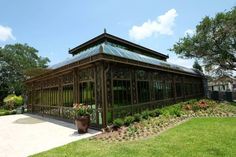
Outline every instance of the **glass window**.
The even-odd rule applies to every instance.
[[[163,83],[162,81],[155,81],[154,84],[154,90],[155,100],[160,100],[164,99],[164,96]]]
[[[154,90],[155,100],[160,100],[168,98],[173,98],[172,86],[172,82],[168,81],[164,82],[166,81],[155,81],[154,84]]]
[[[149,81],[138,81],[137,84],[138,97],[139,103],[146,102],[150,101],[149,84]]]
[[[39,104],[40,102],[40,90],[36,90],[35,92],[34,99],[35,99],[34,102],[35,100],[34,104]]]
[[[58,89],[56,86],[55,88],[51,88],[50,93],[51,91],[51,105],[54,106],[59,105],[59,98]]]
[[[63,86],[63,93],[62,91],[63,95],[63,106],[68,107],[72,107],[73,105],[73,85],[65,85],[67,86]]]
[[[170,82],[165,82],[165,89],[166,95],[165,93],[166,98],[173,98],[172,86],[172,82],[168,81]]]
[[[79,86],[80,90],[80,103],[83,103],[87,105],[94,105],[93,107],[95,107],[95,106],[94,103],[95,105],[94,91],[94,82],[90,81],[86,82],[81,82]]]
[[[128,80],[114,80],[113,83],[113,99],[114,103],[113,106],[122,106],[131,105],[131,94],[130,81]]]
[[[176,96],[178,97],[182,97],[182,87],[180,82],[177,82],[176,85]]]

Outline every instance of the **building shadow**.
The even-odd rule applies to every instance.
[[[87,135],[85,134],[90,135],[95,135],[101,132],[101,131],[96,130],[92,129],[88,129],[88,133],[84,134],[78,134],[77,130],[76,129],[75,124],[71,122],[68,122],[57,119],[51,118],[53,117],[45,116],[44,114],[44,116],[37,114],[24,113],[26,114],[23,114],[29,117],[20,118],[15,121],[14,122],[14,123],[19,124],[35,124],[47,122],[62,126],[63,127],[69,128],[72,129],[76,130],[70,135],[73,136],[78,136]]]

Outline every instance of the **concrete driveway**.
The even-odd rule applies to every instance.
[[[19,115],[0,116],[0,157],[25,157],[37,153],[51,149],[55,147],[61,146],[74,141],[84,138],[90,137],[100,133],[100,132],[93,130],[89,130],[89,133],[81,135],[77,133],[74,125],[73,124],[60,121],[39,116],[28,114],[21,114]]]

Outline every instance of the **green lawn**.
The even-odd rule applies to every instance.
[[[66,157],[82,156],[91,157],[148,157],[153,157],[157,156],[164,157],[173,157],[171,156],[188,157],[193,156],[198,157],[213,156],[211,157],[220,156],[229,156],[236,157],[236,118],[197,118],[189,121],[183,124],[171,129],[163,133],[159,136],[141,140],[129,142],[115,143],[107,143],[100,141],[95,141],[83,140],[71,143],[67,145],[44,152],[34,156],[44,156],[57,157],[61,156]]]

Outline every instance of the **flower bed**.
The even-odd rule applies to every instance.
[[[155,135],[157,135],[162,132],[185,121],[194,117],[230,117],[236,115],[236,106],[233,106],[228,103],[222,102],[224,103],[218,103],[214,101],[206,99],[198,100],[192,100],[185,102],[179,103],[174,105],[151,111],[145,111],[140,114],[136,114],[133,116],[129,116],[122,119],[118,119],[114,120],[113,125],[105,129],[103,134],[98,135],[92,138],[92,140],[102,140],[108,142],[118,142],[131,140],[135,140],[141,138],[146,138]]]

